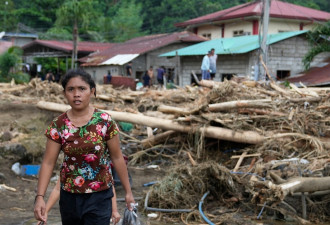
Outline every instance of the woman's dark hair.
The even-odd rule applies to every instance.
[[[61,81],[62,86],[64,89],[65,91],[66,86],[70,79],[75,77],[79,77],[87,83],[89,84],[91,90],[93,87],[95,90],[94,94],[96,98],[96,86],[94,80],[92,79],[90,74],[86,72],[82,69],[80,68],[76,68],[78,69],[72,69],[67,72],[62,79],[62,83]]]

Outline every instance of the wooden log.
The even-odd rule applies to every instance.
[[[1,90],[2,92],[7,93],[17,91],[22,91],[28,88],[31,88],[27,85],[19,85],[21,86],[16,86],[9,88],[5,88]]]
[[[204,87],[213,88],[215,86],[217,86],[221,83],[215,81],[209,80],[201,80],[199,83],[199,85]]]
[[[306,192],[310,193],[320,191],[325,191],[330,190],[330,177],[296,177],[298,178],[294,178],[290,179],[284,183],[278,185],[274,184],[280,188],[283,194],[282,200],[283,199],[290,193],[302,192]],[[270,176],[274,179],[276,179],[277,175],[275,173],[271,172],[270,171]],[[273,183],[270,187],[274,185]]]
[[[112,96],[102,95],[97,95],[96,98],[107,101],[114,102],[116,101],[116,98]]]
[[[203,127],[199,126],[192,126],[182,125],[177,123],[170,120],[163,119],[150,117],[138,114],[133,114],[131,113],[103,110],[109,113],[115,120],[119,121],[130,122],[130,123],[144,125],[152,127],[157,127],[161,129],[168,130],[172,130],[185,133],[193,133],[198,132],[203,133],[205,137],[213,138],[223,140],[225,140],[242,143],[255,144],[260,143],[264,141],[265,137],[256,132],[248,131],[240,132],[224,128],[211,126],[207,126]],[[37,103],[38,108],[60,112],[64,112],[71,108],[69,105],[65,105],[49,102],[41,101]]]
[[[244,157],[246,158],[247,157],[257,157],[262,155],[259,153],[254,153],[256,154],[251,154],[247,155],[247,153]],[[240,155],[235,155],[230,157],[232,158],[230,159],[234,159],[239,158],[242,156]]]
[[[233,172],[237,172],[237,171],[241,164],[243,160],[247,154],[247,152],[243,152],[243,153],[239,158],[237,163],[234,169],[233,168]]]
[[[163,133],[151,136],[146,139],[142,140],[141,143],[144,148],[148,148],[156,145],[162,142],[167,139],[171,136],[177,132],[173,131],[170,130]]]
[[[261,89],[256,89],[257,91],[262,93],[273,97],[278,96],[278,93],[277,93],[273,91],[269,91]]]
[[[154,136],[153,133],[153,129],[151,127],[147,127],[147,137],[149,138]]]
[[[292,98],[288,99],[289,101],[297,103],[302,102],[319,102],[323,99],[320,97],[310,97],[308,98]]]
[[[287,91],[279,86],[274,82],[270,82],[270,85],[273,89],[286,96],[290,96],[291,94],[291,92]]]
[[[260,60],[260,61],[265,70],[266,74],[268,78],[271,82],[274,82],[273,78],[271,76],[265,63],[264,63],[262,55],[259,56]]]
[[[220,103],[212,104],[209,105],[209,111],[214,112],[225,111],[238,108],[255,108],[272,107],[269,105],[263,103],[268,103],[272,101],[271,99],[260,99],[258,100],[247,100],[233,101]]]
[[[164,105],[159,105],[157,109],[159,111],[165,113],[173,114],[178,115],[189,115],[194,114],[198,112],[199,112],[200,108],[198,107],[193,109],[189,109],[176,107]]]
[[[280,116],[287,116],[287,114],[279,112],[268,111],[259,109],[240,109],[239,108],[238,113],[249,113],[247,114],[255,113],[259,115],[263,115]]]

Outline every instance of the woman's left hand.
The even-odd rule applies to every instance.
[[[112,214],[112,219],[113,225],[117,224],[120,220],[121,216],[118,211],[113,211]]]

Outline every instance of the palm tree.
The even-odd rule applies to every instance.
[[[97,16],[94,9],[92,0],[69,0],[64,2],[62,6],[58,9],[57,14],[57,18],[56,22],[57,26],[72,24],[73,26],[72,34],[73,36],[73,46],[72,57],[71,68],[75,68],[76,66],[75,62],[77,61],[77,56],[78,34],[78,24],[84,27],[88,27],[89,21],[91,21]]]

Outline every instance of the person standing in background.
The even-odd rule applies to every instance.
[[[154,75],[153,68],[153,66],[150,66],[147,72],[150,78],[149,88],[150,86],[151,88],[153,81],[152,83]]]
[[[164,83],[164,79],[165,71],[163,66],[160,66],[157,70],[157,80],[160,87],[161,88],[163,87]]]
[[[132,71],[132,62],[130,61],[126,67],[126,72],[127,76],[132,76],[133,72]]]
[[[211,52],[210,50],[207,54],[207,55],[204,56],[201,67],[202,76],[202,80],[210,80],[210,61],[209,57],[211,56]]]
[[[215,53],[215,49],[213,47],[211,50],[211,56],[209,57],[210,61],[210,76],[211,80],[213,80],[215,76],[216,72],[216,68],[217,56]]]
[[[107,76],[107,84],[110,84],[111,82],[112,76],[110,71],[108,71]]]

